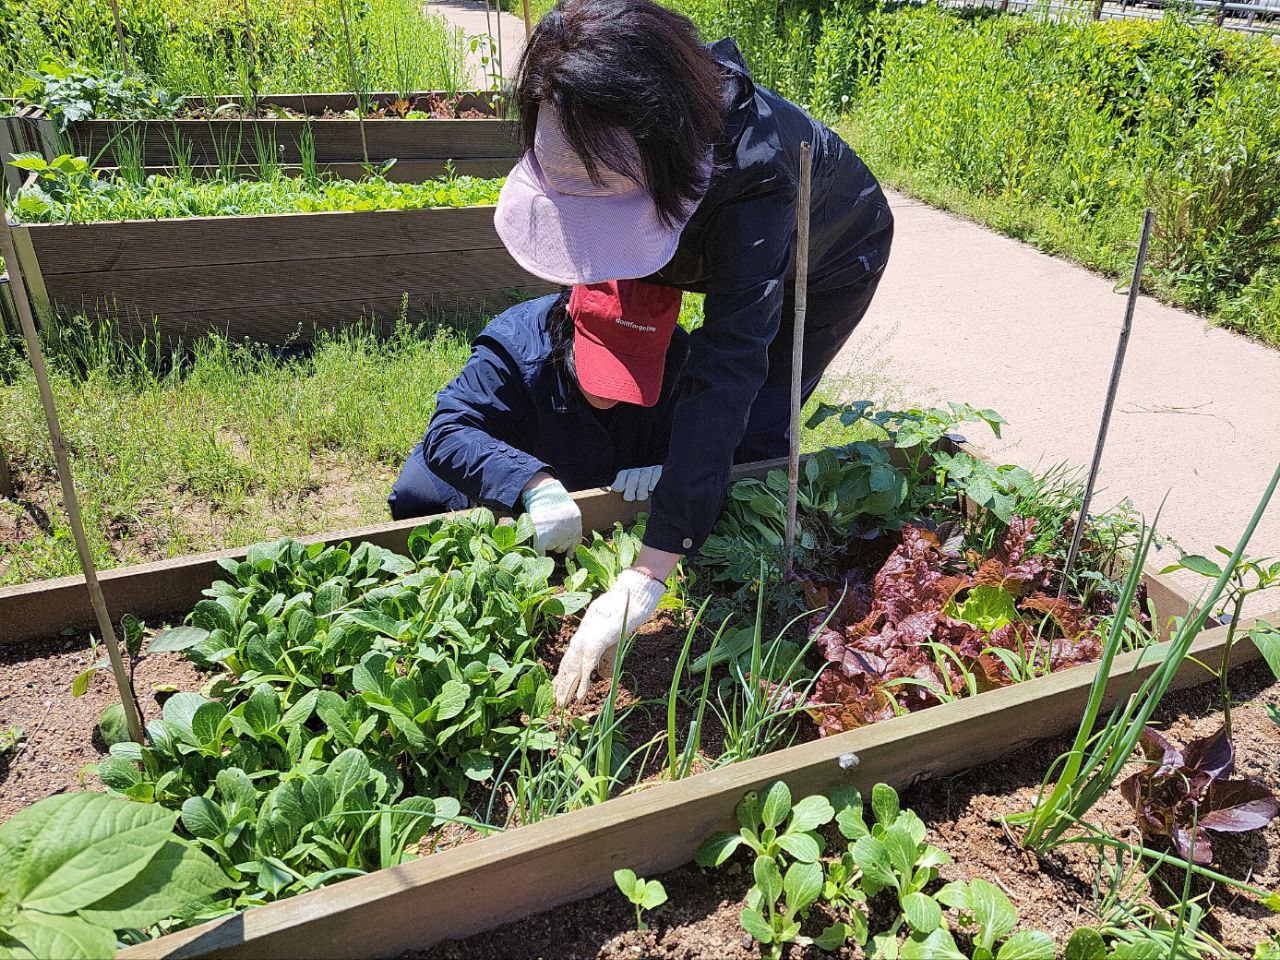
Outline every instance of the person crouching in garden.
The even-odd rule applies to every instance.
[[[544,552],[565,552],[582,542],[582,520],[569,491],[609,485],[629,500],[648,500],[666,458],[676,386],[688,349],[688,334],[677,325],[682,293],[675,289],[630,279],[575,286],[569,292],[524,302],[499,315],[474,340],[472,354],[460,373],[441,391],[424,439],[412,451],[388,498],[393,519],[406,519],[481,505],[507,512],[526,509],[535,528],[536,546]]]

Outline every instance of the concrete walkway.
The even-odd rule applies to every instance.
[[[445,17],[454,26],[461,29],[468,42],[473,37],[489,38],[488,43],[473,51],[468,47],[468,68],[473,82],[482,88],[489,86],[493,75],[498,72],[499,52],[501,53],[501,76],[508,80],[514,79],[519,58],[524,46],[525,32],[523,17],[500,12],[496,2],[491,2],[487,14],[485,3],[480,0],[427,0],[425,7],[428,12]],[[482,63],[483,56],[490,56],[490,64]]]
[[[896,387],[894,394],[923,404],[954,399],[997,410],[1010,422],[999,442],[974,425],[972,440],[1006,460],[1034,469],[1065,461],[1088,468],[1124,310],[1124,295],[1106,278],[896,193],[890,197],[898,224],[890,263],[871,312],[830,372],[855,374],[870,361]],[[1168,493],[1158,528],[1189,551],[1211,555],[1216,543],[1234,547],[1280,459],[1280,352],[1208,326],[1203,320],[1145,297],[1140,300],[1100,474],[1096,507],[1107,507],[1126,495],[1150,518]],[[1251,554],[1280,557],[1280,492],[1251,540]],[[1280,611],[1279,590],[1259,599],[1254,613]],[[1184,586],[1197,593],[1207,582],[1193,575],[1180,575]],[[1171,563],[1177,552],[1164,550]]]

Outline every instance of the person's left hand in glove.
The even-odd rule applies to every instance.
[[[656,486],[662,472],[662,465],[624,469],[620,471],[610,487],[612,491],[622,493],[625,501],[630,502],[647,500]]]
[[[583,700],[590,688],[593,673],[598,669],[601,676],[607,678],[612,676],[617,650],[625,627],[628,637],[651,618],[666,589],[664,582],[633,567],[622,571],[612,587],[593,601],[588,608],[563,657],[553,685],[557,704],[563,707],[572,699]]]

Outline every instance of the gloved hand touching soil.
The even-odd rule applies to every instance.
[[[598,669],[601,677],[612,677],[618,647],[625,627],[628,637],[651,618],[666,589],[665,583],[637,569],[629,568],[620,574],[612,587],[593,601],[588,608],[563,657],[553,685],[557,705],[564,707],[572,698],[581,701],[589,691],[593,673]]]
[[[581,512],[564,486],[557,480],[545,473],[538,473],[530,482],[522,494],[522,500],[535,528],[535,546],[541,553],[566,552],[575,548],[582,541],[582,521]]]

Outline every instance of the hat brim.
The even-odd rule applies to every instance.
[[[599,196],[586,196],[561,193],[548,186],[532,150],[526,152],[508,175],[500,194],[495,215],[496,231],[510,254],[523,269],[545,280],[566,285],[598,283],[610,280],[644,278],[664,267],[675,253],[684,224],[668,225],[660,217],[647,190],[638,185],[628,193]]]
[[[578,335],[574,341],[575,371],[580,387],[589,393],[607,399],[647,407],[655,406],[661,396],[666,356],[642,357],[618,355],[590,338]]]

